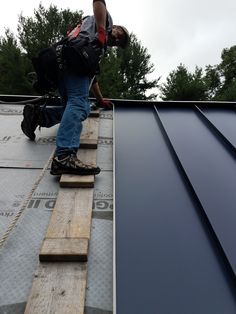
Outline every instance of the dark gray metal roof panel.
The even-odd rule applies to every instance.
[[[123,108],[116,105],[115,112],[115,174],[116,250],[116,314],[151,314],[155,313],[164,314],[200,314],[236,313],[235,278],[229,270],[227,264],[205,219],[201,214],[201,205],[196,199],[194,192],[186,179],[182,168],[177,161],[170,144],[153,108]],[[176,111],[172,112],[162,111],[161,116],[168,120],[172,136],[178,138],[181,149],[188,149],[193,164],[198,156],[194,151],[200,149],[189,146],[193,134],[192,144],[199,145],[206,141],[209,149],[217,149],[229,163],[223,171],[224,185],[234,183],[234,179],[230,175],[231,181],[227,181],[226,176],[230,167],[233,172],[235,168],[233,157],[219,148],[213,135],[198,126],[199,122],[195,112]],[[215,162],[208,160],[210,156],[203,156],[198,162],[212,169],[222,161],[218,158]],[[208,186],[211,195],[216,195],[216,191],[212,186]],[[182,127],[179,135],[172,123]],[[199,177],[205,175],[199,172]],[[225,192],[227,187],[222,186]],[[184,140],[187,135],[188,142]],[[202,146],[201,151],[205,152]],[[206,190],[204,196],[208,194]]]
[[[235,124],[236,117],[236,113],[235,109],[230,108],[226,109],[225,108],[217,109],[202,108],[200,107],[201,111],[202,110],[206,117],[222,134],[226,138],[230,141],[234,148],[236,148],[236,122]]]
[[[235,191],[236,181],[236,165],[235,161],[236,154],[226,150],[219,139],[211,129],[204,124],[193,109],[181,109],[177,110],[159,109],[160,118],[182,165],[195,191],[210,222],[235,274],[236,274],[236,252],[235,248],[236,230],[236,195]],[[236,114],[233,115],[236,125]]]

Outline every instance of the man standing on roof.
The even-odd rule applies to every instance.
[[[54,157],[52,161],[51,170],[51,175],[60,175],[66,173],[85,175],[95,175],[100,172],[100,168],[92,165],[85,164],[77,158],[77,152],[80,145],[80,137],[82,129],[82,122],[88,117],[90,110],[90,104],[88,99],[89,93],[89,88],[91,81],[91,75],[82,75],[74,72],[72,66],[72,70],[68,69],[64,71],[59,83],[59,92],[64,106],[63,111],[59,115],[59,111],[51,108],[45,108],[39,112],[31,105],[25,106],[23,114],[24,118],[21,125],[22,130],[30,139],[34,140],[35,136],[34,132],[38,125],[48,127],[60,122],[56,140],[56,149]],[[129,35],[127,31],[123,26],[113,25],[112,19],[106,8],[105,0],[93,0],[94,16],[88,16],[83,20],[79,30],[78,39],[85,39],[92,43],[96,43],[102,55],[107,46],[116,46],[125,48],[129,41]],[[95,81],[92,88],[100,99],[103,106],[109,105],[109,102],[104,101],[101,95],[97,82]]]

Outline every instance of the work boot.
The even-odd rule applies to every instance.
[[[23,110],[23,120],[21,123],[21,128],[23,132],[30,140],[34,141],[35,139],[35,133],[34,133],[36,129],[40,124],[39,125],[41,118],[41,110],[39,106],[30,104],[25,106]]]
[[[77,156],[73,154],[67,156],[62,159],[60,159],[56,156],[53,158],[50,173],[53,175],[69,174],[84,175],[96,175],[100,173],[100,168],[93,165],[87,164],[85,164],[77,158]]]

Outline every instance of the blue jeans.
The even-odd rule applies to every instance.
[[[47,107],[43,109],[44,124],[41,126],[46,127],[50,127],[60,122],[60,126],[57,134],[56,141],[56,151],[55,155],[58,156],[67,155],[72,153],[76,153],[80,145],[80,137],[82,130],[82,122],[88,117],[90,110],[90,104],[88,99],[89,93],[89,83],[90,79],[86,76],[81,76],[69,73],[65,73],[59,84],[59,92],[61,96],[62,106],[58,107]]]

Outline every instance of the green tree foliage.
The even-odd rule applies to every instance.
[[[228,48],[223,49],[221,56],[222,61],[221,62],[219,65],[219,70],[221,74],[224,79],[222,88],[228,87],[232,82],[236,76],[236,46],[232,46],[231,48],[227,49]]]
[[[117,49],[112,49],[107,50],[106,56],[102,59],[100,67],[100,75],[97,77],[103,96],[109,98],[121,98],[122,92],[123,91],[122,76],[120,70],[120,65],[121,61],[117,56]]]
[[[193,74],[188,71],[185,65],[181,64],[173,71],[169,74],[167,78],[167,82],[162,84],[160,88],[162,100],[180,100],[184,101],[191,100],[205,100],[207,96],[206,95],[206,86],[203,80],[203,73],[201,68],[196,67]]]
[[[221,62],[218,66],[217,68],[218,74],[221,78],[221,83],[219,84],[219,88],[216,94],[215,99],[220,100],[232,101],[236,101],[236,46],[233,46],[228,49],[227,48],[223,49],[221,56],[222,61]]]
[[[220,74],[218,70],[218,65],[213,66],[209,65],[205,67],[205,75],[203,79],[204,82],[206,87],[207,100],[211,100],[215,99],[216,95],[218,94],[221,87],[221,78]]]
[[[13,34],[12,34],[8,28],[5,33],[5,37],[0,37],[0,74],[1,72],[0,80],[0,94],[28,94],[32,93],[32,89],[30,84],[27,79],[27,72],[29,68],[29,61],[21,51],[17,45],[17,41]]]
[[[162,93],[161,98],[164,100],[211,100],[232,101],[236,101],[236,46],[231,46],[233,47],[223,49],[221,56],[221,62],[217,65],[207,65],[204,71],[200,68],[196,67],[195,72],[192,74],[188,71],[186,67],[182,65],[178,66],[176,70],[172,71],[167,78],[167,82],[161,85],[160,89]]]
[[[34,10],[34,17],[25,17],[22,15],[20,15],[17,31],[18,29],[18,36],[22,47],[27,53],[30,58],[36,54],[39,50],[48,46],[56,42],[66,35],[68,29],[72,28],[76,25],[81,22],[83,11],[78,11],[72,12],[68,9],[64,10],[60,10],[54,5],[52,5],[46,10],[40,2],[38,9]]]
[[[108,51],[108,56],[103,59],[101,66],[101,74],[99,79],[99,83],[103,92],[104,96],[113,98],[136,99],[152,99],[156,97],[155,93],[149,96],[145,95],[147,91],[158,86],[158,80],[148,80],[147,75],[152,73],[155,67],[150,62],[151,57],[146,48],[143,47],[134,34],[131,34],[130,43],[128,49],[113,48]]]

